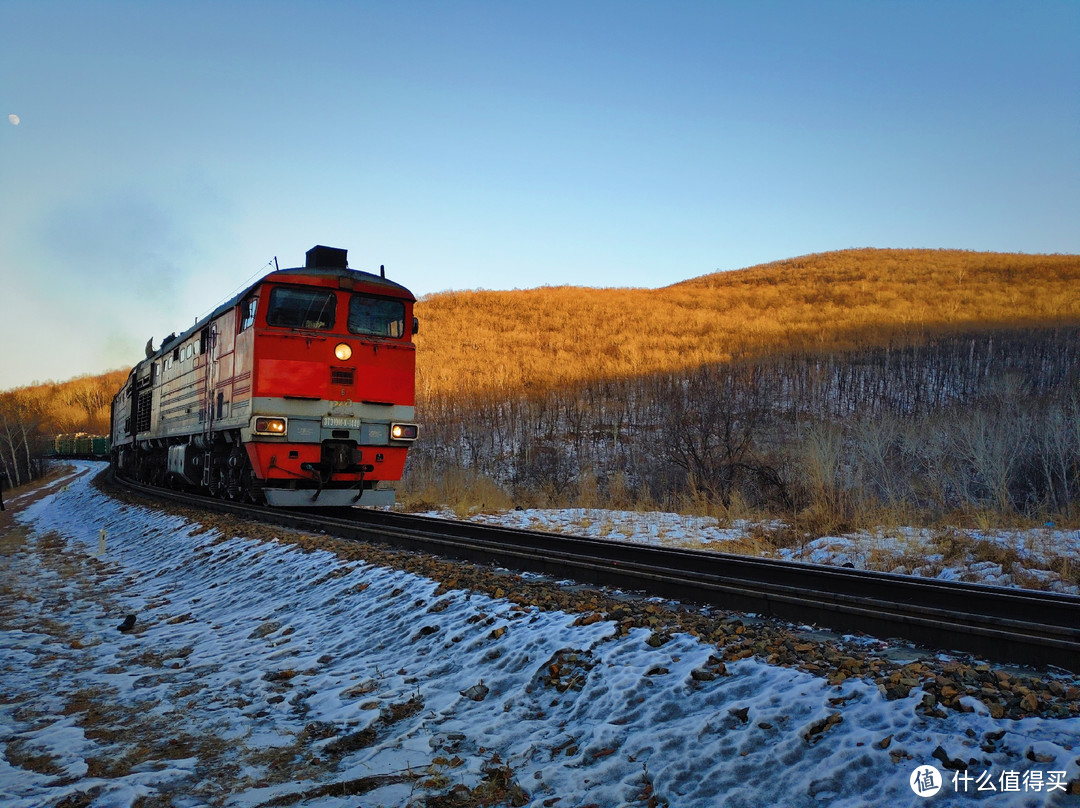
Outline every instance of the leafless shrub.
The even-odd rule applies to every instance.
[[[1080,329],[1061,328],[933,337],[922,342],[841,352],[775,354],[713,363],[688,372],[597,379],[571,387],[498,399],[463,396],[420,402],[424,438],[411,453],[404,492],[447,474],[486,478],[521,504],[676,508],[728,518],[745,511],[797,520],[799,536],[904,519],[909,524],[939,524],[957,517],[988,524],[1035,518],[1076,519],[1080,497],[1080,406],[1076,393]]]

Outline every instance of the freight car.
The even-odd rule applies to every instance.
[[[182,333],[168,335],[157,350],[148,342],[145,359],[135,366],[112,403],[111,461],[119,473],[148,483],[196,488],[219,497],[287,506],[391,505],[394,501],[394,482],[400,479],[409,447],[418,435],[414,412],[416,319],[413,315],[414,296],[404,287],[377,274],[349,269],[345,250],[317,245],[306,253],[306,266],[272,271]]]
[[[55,458],[105,459],[109,454],[109,437],[102,435],[93,435],[86,433],[75,433],[71,434],[61,434],[41,440],[41,449],[44,457]]]

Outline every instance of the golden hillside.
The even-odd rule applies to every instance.
[[[114,395],[128,375],[128,370],[114,370],[98,375],[87,375],[61,382],[48,382],[0,392],[0,424],[23,422],[47,434],[85,432],[106,435],[109,431],[110,407]]]
[[[548,287],[527,290],[446,292],[423,297],[416,307],[422,324],[418,342],[418,392],[421,399],[463,393],[504,394],[522,390],[534,391],[601,376],[624,376],[686,368],[748,354],[780,350],[862,346],[913,341],[950,330],[1080,322],[1080,256],[985,253],[964,251],[857,249],[811,255],[735,271],[707,275],[659,289]]]
[[[416,305],[422,328],[418,337],[418,397],[545,390],[557,385],[604,376],[627,376],[692,367],[736,356],[781,350],[880,345],[894,341],[909,342],[946,331],[1042,324],[1080,324],[1080,256],[985,253],[961,251],[857,249],[804,256],[740,270],[710,274],[659,289],[551,287],[524,290],[447,292],[425,296]],[[55,431],[104,431],[107,427],[108,405],[127,372],[118,372],[23,388],[4,396],[24,403]]]

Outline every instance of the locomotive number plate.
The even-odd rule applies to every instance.
[[[324,416],[322,420],[322,426],[325,428],[360,428],[362,425],[362,419],[355,417],[346,417]]]

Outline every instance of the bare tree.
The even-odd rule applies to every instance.
[[[40,475],[42,471],[39,448],[40,402],[21,391],[0,395],[0,461],[8,478],[14,487]]]
[[[780,486],[780,480],[774,469],[759,456],[757,449],[768,409],[760,391],[761,371],[759,365],[741,364],[703,366],[684,378],[670,380],[668,387],[668,412],[663,453],[669,461],[692,475],[697,485],[716,498],[727,508],[731,505],[733,495],[743,481],[750,477]]]

